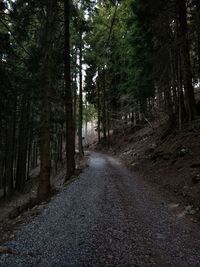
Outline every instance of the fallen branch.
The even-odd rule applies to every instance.
[[[144,119],[150,126],[153,130],[154,132],[154,128],[150,121],[145,117],[144,118]]]

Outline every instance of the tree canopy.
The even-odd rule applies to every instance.
[[[52,168],[64,162],[63,152],[67,154],[68,178],[74,173],[75,167],[74,161],[76,132],[78,131],[79,153],[82,153],[82,122],[92,118],[97,120],[98,139],[108,143],[111,132],[140,122],[154,118],[161,114],[165,114],[168,118],[171,127],[177,127],[181,128],[183,123],[189,123],[199,115],[199,106],[197,94],[200,78],[200,0],[154,0],[126,0],[122,1],[114,0],[94,1],[90,0],[56,1],[51,0],[39,1],[28,0],[4,1],[0,0],[0,75],[1,79],[0,100],[0,186],[4,191],[4,195],[11,196],[14,190],[22,191],[32,169],[40,163],[40,175],[43,189],[41,195],[43,196],[50,191],[50,177]]]

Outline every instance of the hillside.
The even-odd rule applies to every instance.
[[[197,120],[189,129],[175,130],[166,136],[166,127],[165,120],[153,123],[153,129],[147,125],[143,127],[136,127],[130,128],[123,134],[119,133],[112,136],[110,142],[110,146],[108,152],[118,157],[135,173],[142,179],[147,182],[158,188],[161,193],[168,194],[168,198],[173,198],[178,203],[176,207],[181,206],[184,214],[196,215],[194,216],[199,219],[200,195],[200,121]],[[97,145],[97,149],[105,151],[102,145]]]

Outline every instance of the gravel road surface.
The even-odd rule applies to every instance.
[[[15,266],[23,266],[82,267],[131,267],[154,266],[163,267],[167,266],[182,267],[200,267],[200,233],[198,225],[183,217],[176,214],[169,206],[166,201],[153,190],[127,170],[119,161],[111,157],[97,153],[91,153],[89,167],[72,183],[49,202],[43,212],[27,225],[22,227],[14,240],[10,241],[5,245],[17,251],[17,255],[5,254],[0,255],[0,266],[10,267]]]

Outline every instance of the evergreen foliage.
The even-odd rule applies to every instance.
[[[42,181],[39,192],[41,199],[50,193],[50,176],[52,168],[57,168],[64,163],[64,152],[66,152],[69,172],[67,178],[74,174],[74,150],[76,131],[78,129],[79,143],[79,153],[82,153],[82,122],[95,117],[97,121],[98,140],[103,139],[108,145],[111,132],[126,128],[156,117],[161,114],[168,116],[170,127],[182,127],[182,124],[194,120],[200,113],[198,100],[195,96],[200,79],[200,0],[154,0],[94,1],[90,0],[56,1],[51,0],[39,1],[28,0],[4,1],[0,0],[0,166],[0,187],[4,192],[4,196],[11,196],[15,190],[23,191],[26,182],[30,177],[31,170],[41,165],[40,177]],[[67,141],[67,152],[64,147]],[[66,4],[68,9],[63,9]],[[84,68],[86,73],[84,77]]]

